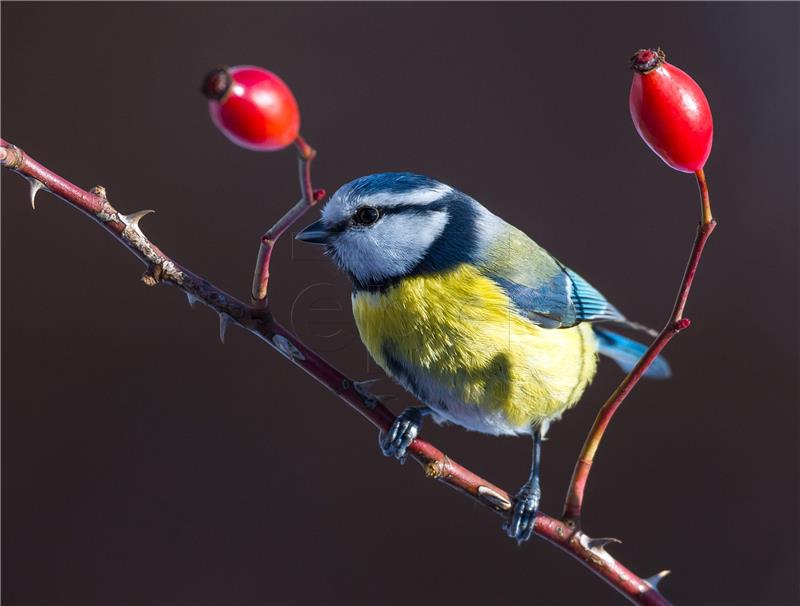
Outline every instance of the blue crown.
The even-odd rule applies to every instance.
[[[341,188],[341,193],[350,196],[365,197],[381,193],[400,194],[422,189],[427,189],[443,185],[439,181],[422,175],[406,172],[387,172],[363,176],[348,183]]]

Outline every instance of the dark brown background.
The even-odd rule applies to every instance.
[[[286,78],[302,105],[305,135],[320,150],[314,181],[330,190],[359,175],[381,170],[412,170],[432,175],[474,195],[586,276],[631,317],[657,326],[667,318],[699,214],[694,180],[668,169],[637,138],[627,113],[628,55],[638,47],[659,44],[703,85],[715,112],[715,146],[707,170],[720,224],[707,252],[688,311],[695,325],[668,348],[675,379],[642,385],[622,408],[603,445],[588,490],[585,526],[590,534],[624,539],[612,552],[643,575],[671,568],[664,592],[681,605],[798,604],[798,163],[798,4],[447,4],[2,4],[2,135],[79,185],[107,185],[112,202],[125,211],[155,207],[143,228],[166,252],[223,287],[246,298],[259,235],[297,196],[292,153],[256,154],[232,146],[212,127],[197,88],[207,68],[220,62],[266,65]],[[191,311],[177,290],[141,286],[137,262],[95,225],[46,194],[32,213],[23,180],[3,172],[3,604],[13,605],[508,604],[617,604],[620,598],[568,558],[538,540],[519,548],[502,534],[497,517],[378,453],[375,431],[317,384],[248,334],[233,329],[225,346],[218,343],[216,320],[206,309]],[[297,248],[287,239],[275,253],[274,310],[344,370],[356,377],[376,376],[353,330],[346,282],[314,248]],[[545,451],[543,510],[557,514],[578,448],[601,402],[621,376],[606,362],[583,403],[552,430]],[[423,434],[460,461],[512,490],[527,474],[529,443],[427,425]]]

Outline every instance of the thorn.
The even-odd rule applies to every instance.
[[[287,358],[294,361],[301,361],[306,359],[303,353],[292,343],[284,336],[279,334],[275,334],[272,339],[272,342],[278,350]]]
[[[26,177],[29,183],[29,196],[31,204],[33,210],[35,210],[35,197],[38,191],[42,189],[46,189],[43,183],[34,178],[30,178]]]
[[[193,307],[194,309],[195,304],[201,300],[197,297],[191,293],[187,292],[185,294],[187,298],[188,303],[192,309]]]
[[[591,538],[587,540],[587,547],[590,549],[604,549],[607,544],[613,543],[622,544],[621,540],[615,538],[605,537],[603,538]]]
[[[381,403],[385,403],[397,399],[397,396],[390,394],[386,394],[382,395],[378,394],[374,394],[369,390],[370,386],[382,380],[381,378],[375,378],[373,379],[369,379],[362,381],[353,381],[353,387],[358,393],[366,398],[370,398]]]
[[[362,381],[354,381],[353,384],[354,389],[360,394],[366,396],[370,396],[372,395],[369,390],[369,386],[378,382],[382,380],[379,377],[374,379],[369,379]]]
[[[508,510],[512,508],[512,503],[502,495],[488,487],[482,485],[478,487],[478,494],[482,497],[503,510]],[[431,477],[437,477],[435,474],[435,468],[426,468],[426,476]],[[430,463],[429,466],[434,465],[434,463]]]
[[[672,572],[669,570],[664,570],[643,580],[643,581],[652,587],[652,588],[657,590],[659,582]]]
[[[368,408],[373,409],[380,403],[382,403],[381,396],[377,396],[371,393],[370,387],[383,379],[379,378],[375,378],[373,379],[369,379],[362,381],[354,381],[353,386],[356,392],[360,394],[364,399],[364,403]]]
[[[120,218],[125,225],[131,227],[138,230],[139,229],[138,225],[140,221],[143,217],[147,215],[156,212],[153,210],[143,210],[132,213],[128,215],[119,214]]]
[[[314,202],[318,202],[323,199],[326,195],[326,193],[327,193],[325,189],[315,189],[312,194],[313,200]]]
[[[230,317],[220,312],[219,317],[220,321],[219,326],[219,337],[222,344],[226,344],[225,343],[226,332],[229,325],[232,321]]]

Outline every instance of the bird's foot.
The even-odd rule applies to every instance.
[[[403,464],[405,460],[407,448],[418,435],[422,419],[428,409],[416,407],[411,407],[403,411],[394,421],[388,432],[379,434],[379,443],[381,450],[385,456],[391,456],[396,458]]]
[[[533,487],[527,483],[520,491],[515,498],[514,506],[512,516],[510,521],[504,524],[504,529],[509,537],[515,540],[520,544],[528,540],[532,535],[535,520],[541,496],[541,491],[538,486]]]

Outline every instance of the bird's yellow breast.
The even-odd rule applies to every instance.
[[[354,316],[363,342],[378,364],[446,418],[458,423],[472,412],[469,407],[477,407],[480,414],[501,419],[512,431],[526,431],[532,426],[559,415],[577,402],[596,371],[597,344],[590,325],[586,323],[567,329],[545,329],[534,324],[518,312],[501,287],[473,266],[464,264],[452,270],[434,275],[409,276],[383,292],[356,292],[353,296]],[[463,406],[452,407],[452,402],[461,402]],[[486,430],[492,433],[508,433],[504,431]]]

